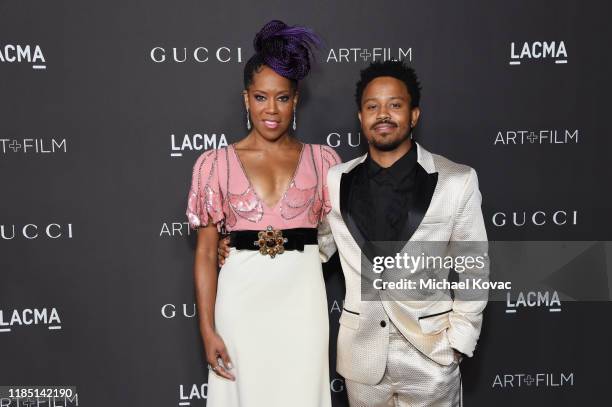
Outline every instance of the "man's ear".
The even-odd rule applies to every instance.
[[[420,115],[420,108],[418,107],[414,107],[411,111],[411,127],[415,127],[417,126]]]

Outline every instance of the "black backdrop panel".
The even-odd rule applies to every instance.
[[[346,160],[359,156],[367,148],[360,136],[353,96],[359,71],[374,59],[399,58],[411,60],[423,84],[422,119],[415,137],[430,150],[476,168],[490,240],[610,240],[610,140],[608,133],[610,78],[610,6],[604,1],[579,2],[487,1],[440,2],[390,1],[369,2],[205,1],[53,2],[0,0],[0,304],[0,385],[76,385],[80,405],[205,405],[207,373],[195,315],[192,270],[195,235],[188,230],[184,213],[193,162],[203,151],[237,141],[246,134],[241,89],[243,63],[251,56],[253,34],[272,17],[311,27],[326,40],[310,77],[302,84],[296,136],[307,142],[331,145]],[[605,399],[612,335],[609,328],[610,303],[564,302],[561,312],[551,312],[545,303],[508,314],[506,303],[491,303],[485,313],[485,323],[475,357],[462,363],[466,405],[572,405],[586,400]],[[325,268],[330,314],[330,367],[334,406],[347,406],[343,380],[334,370],[335,344],[344,287],[337,255]]]

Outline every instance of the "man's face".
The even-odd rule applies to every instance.
[[[370,145],[379,150],[390,151],[395,149],[409,138],[411,127],[416,126],[420,112],[418,107],[410,108],[411,99],[406,86],[403,82],[395,78],[387,76],[382,76],[371,81],[364,90],[362,97],[360,110],[358,114],[362,129]]]

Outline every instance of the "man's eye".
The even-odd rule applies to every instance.
[[[394,108],[400,108],[401,106],[401,104],[399,103],[393,103],[390,105]]]
[[[258,101],[262,101],[265,100],[265,97],[261,95],[255,95],[255,99]]]
[[[376,105],[367,105],[366,108],[370,110],[374,109],[375,107],[376,109]]]

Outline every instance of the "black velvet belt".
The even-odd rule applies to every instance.
[[[311,244],[317,244],[317,228],[296,228],[280,230],[268,226],[265,230],[261,231],[247,230],[235,231],[229,232],[230,241],[229,245],[241,250],[257,250],[264,255],[270,255],[272,258],[286,250],[293,250],[304,251],[304,245]]]

